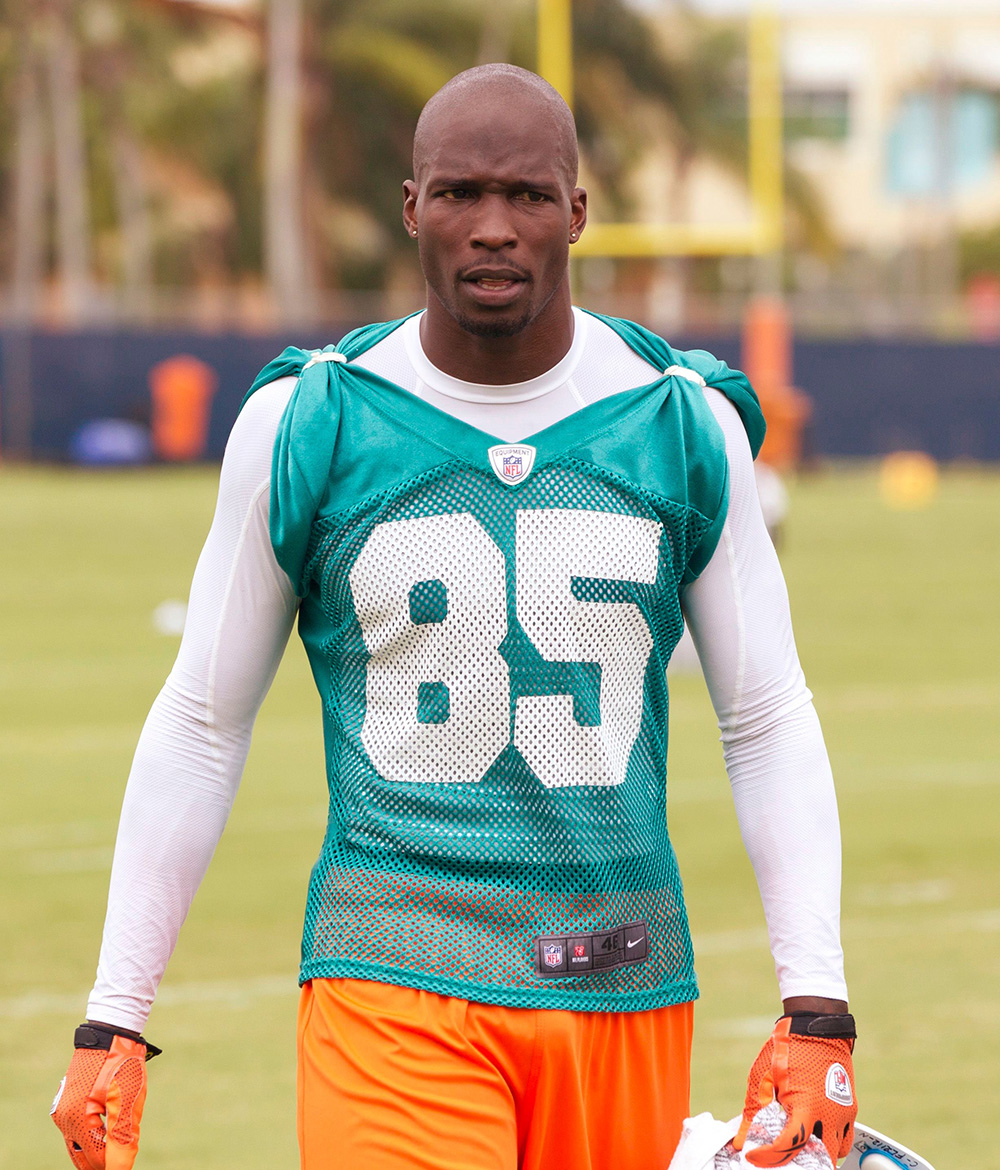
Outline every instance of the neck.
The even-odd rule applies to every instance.
[[[527,381],[543,374],[557,364],[568,352],[572,343],[574,326],[568,273],[539,315],[518,334],[508,337],[481,337],[464,330],[433,292],[428,287],[426,312],[421,321],[420,340],[427,358],[439,369],[455,378],[479,384],[504,385]]]

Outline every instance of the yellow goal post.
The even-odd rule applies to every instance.
[[[752,212],[748,222],[735,224],[645,223],[590,223],[572,251],[577,256],[656,257],[686,255],[766,254],[781,248],[783,223],[782,91],[780,57],[780,29],[777,9],[755,2],[749,13],[748,62],[748,190]],[[560,92],[572,108],[573,86],[572,0],[537,0],[538,71]]]

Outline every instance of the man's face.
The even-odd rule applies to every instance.
[[[586,216],[586,193],[574,186],[564,157],[560,157],[558,133],[546,115],[525,98],[515,95],[488,111],[455,109],[440,117],[440,127],[417,180],[405,183],[404,220],[411,231],[416,227],[422,268],[430,291],[465,331],[485,338],[517,335],[538,317],[566,276],[570,233],[582,231]]]

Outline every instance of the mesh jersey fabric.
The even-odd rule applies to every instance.
[[[310,883],[300,977],[365,977],[511,1006],[643,1011],[697,995],[681,882],[666,827],[667,662],[683,628],[678,592],[710,559],[725,518],[728,467],[723,440],[700,390],[705,375],[678,376],[683,356],[635,325],[607,322],[667,373],[648,385],[594,403],[527,440],[537,450],[533,471],[513,488],[493,474],[488,457],[496,438],[452,418],[350,361],[399,326],[397,322],[360,331],[322,354],[288,350],[254,384],[300,374],[280,427],[272,473],[271,530],[276,556],[302,598],[299,627],[322,699],[330,797],[329,829]],[[595,950],[586,971],[544,970],[543,939],[559,957],[575,937]],[[762,436],[749,384],[704,354],[695,358],[723,387],[732,382]],[[598,965],[597,948],[613,938],[622,960]],[[627,956],[619,934],[629,923],[638,950]]]
[[[86,1011],[89,1017],[141,1032],[189,905],[211,859],[238,788],[253,720],[281,658],[298,603],[288,577],[277,564],[269,536],[269,491],[275,434],[297,379],[287,376],[257,391],[233,428],[222,469],[216,514],[196,570],[185,629],[176,664],[151,710],[137,747],[122,810],[97,977]],[[782,996],[817,995],[847,999],[839,934],[839,841],[835,794],[822,734],[796,654],[782,573],[756,503],[751,449],[739,414],[720,391],[702,391],[725,437],[730,474],[730,502],[722,539],[704,573],[683,591],[682,601],[724,736],[725,759],[739,825],[759,884]],[[570,375],[582,399],[641,386],[658,373],[603,322],[577,310],[577,327],[586,343]],[[415,389],[425,379],[443,407],[457,413],[468,404],[454,397],[469,385],[442,380],[428,361],[409,368],[402,327],[354,360]],[[542,376],[497,408],[487,430],[517,440],[536,428],[540,400],[531,393]],[[472,386],[479,398],[507,388]],[[564,401],[567,414],[577,407],[575,397]]]

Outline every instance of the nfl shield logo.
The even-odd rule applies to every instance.
[[[559,944],[548,944],[543,947],[543,957],[545,965],[553,968],[558,967],[562,964],[563,958],[563,947]]]
[[[829,1067],[826,1078],[826,1096],[837,1103],[848,1106],[853,1105],[853,1097],[849,1078],[845,1068],[839,1063],[834,1063]]]
[[[524,481],[531,472],[537,451],[533,446],[522,444],[509,444],[491,447],[488,451],[491,466],[498,479],[505,484],[514,485]]]

